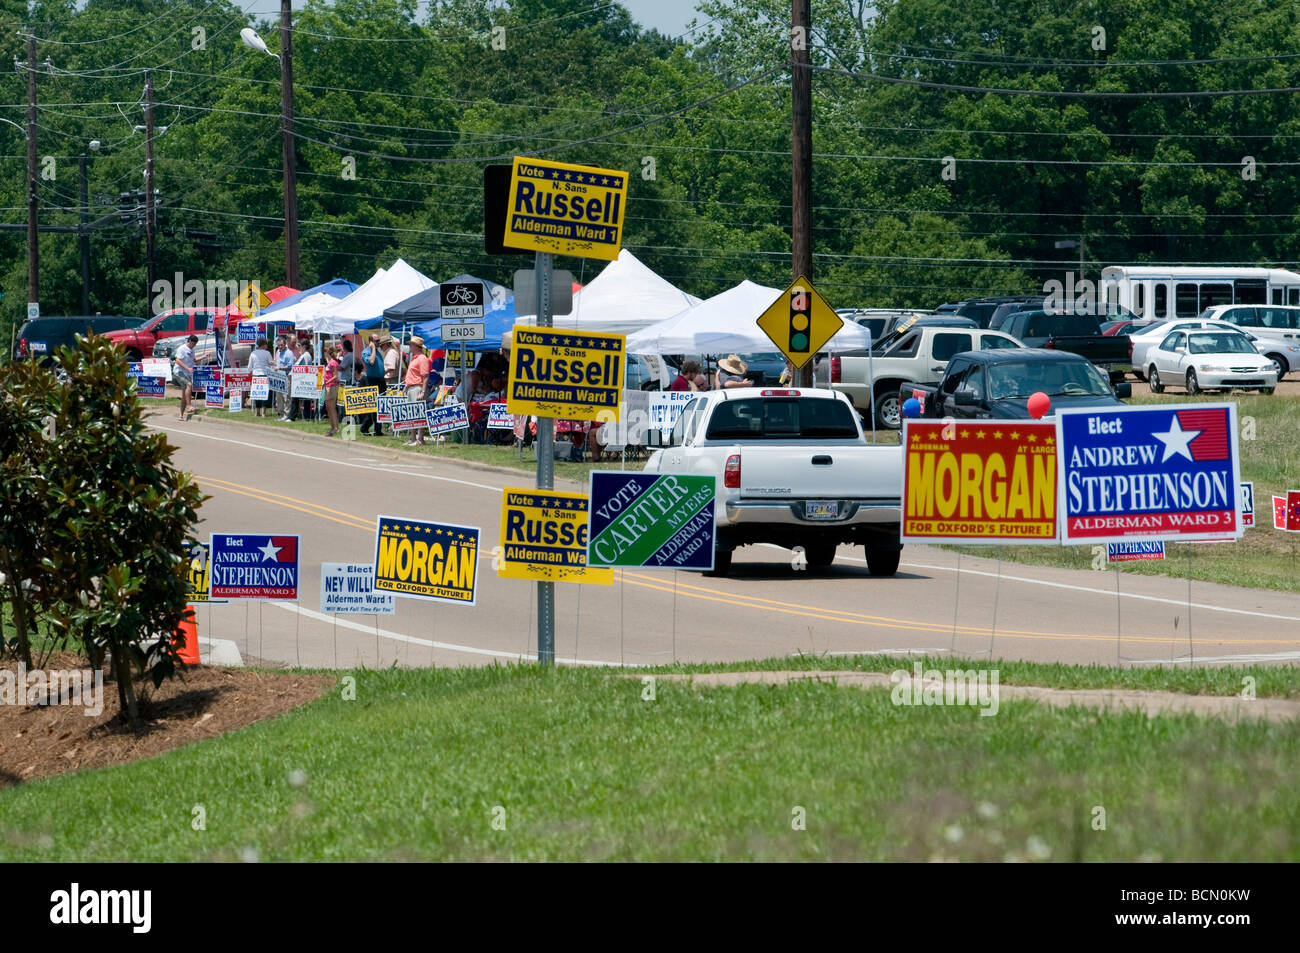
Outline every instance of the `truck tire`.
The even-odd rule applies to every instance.
[[[901,557],[901,550],[893,546],[876,546],[866,545],[865,551],[868,570],[871,576],[884,577],[893,576],[897,571]]]
[[[875,400],[875,413],[878,426],[895,430],[901,429],[902,423],[901,403],[897,389],[892,392],[886,391],[877,396]]]
[[[726,577],[730,570],[732,563],[733,550],[728,550],[716,549],[714,557],[714,569],[706,573],[706,575],[717,577]]]
[[[129,347],[126,353],[129,362],[136,363],[141,361],[142,355],[138,349]]]
[[[805,546],[806,557],[808,566],[814,568],[824,568],[829,566],[834,562],[837,546],[833,543],[815,542]]]

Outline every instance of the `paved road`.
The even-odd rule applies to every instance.
[[[819,574],[792,569],[787,551],[769,546],[738,550],[732,578],[718,579],[690,573],[626,571],[610,586],[557,585],[557,657],[582,664],[657,664],[678,661],[740,660],[800,653],[935,653],[1080,663],[1147,664],[1169,660],[1206,662],[1300,660],[1300,596],[1174,579],[1022,566],[916,546],[905,549],[900,574],[891,580],[869,577],[860,549],[842,548],[834,566]],[[534,656],[536,645],[535,585],[496,577],[490,568],[491,548],[499,543],[500,495],[503,486],[532,486],[532,477],[403,453],[390,440],[351,443],[199,417],[183,424],[160,410],[150,420],[178,446],[177,463],[195,474],[208,499],[200,532],[296,533],[302,537],[302,603],[236,603],[199,609],[200,634],[234,640],[246,657],[324,667],[479,664]],[[425,518],[483,528],[478,604],[469,608],[401,598],[393,616],[326,616],[318,612],[321,562],[369,562],[374,556],[376,518],[379,514]]]

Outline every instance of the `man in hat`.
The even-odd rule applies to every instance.
[[[747,365],[738,355],[732,354],[719,361],[715,379],[715,389],[753,386],[751,381],[745,376],[747,372]]]
[[[423,339],[418,336],[412,336],[409,341],[411,353],[411,357],[404,380],[407,400],[421,402],[426,400],[427,386],[431,367],[430,360],[425,352]],[[425,439],[424,428],[417,428],[405,445],[415,447],[424,445]]]
[[[391,347],[391,340],[387,334],[371,333],[367,347],[361,352],[361,364],[364,374],[365,386],[378,388],[378,394],[386,394],[387,386],[384,363],[383,339],[388,338]],[[382,426],[374,413],[361,415],[360,433],[366,435],[383,436]]]

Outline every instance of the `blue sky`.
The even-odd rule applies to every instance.
[[[684,32],[689,21],[697,16],[695,10],[696,0],[622,0],[623,5],[627,8],[634,20],[644,26],[657,29],[668,36],[676,36]]]

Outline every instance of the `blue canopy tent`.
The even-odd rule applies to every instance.
[[[438,287],[434,286],[384,310],[383,318],[357,323],[358,329],[386,324],[391,327],[405,325],[406,335],[415,334],[424,339],[426,347],[434,350],[449,347],[443,340],[441,330],[442,325]],[[513,293],[505,286],[464,274],[448,280],[455,282],[480,281],[485,286],[486,300],[484,321],[486,325],[484,341],[468,342],[467,349],[471,351],[495,351],[501,347],[502,337],[511,330],[519,316],[514,307]]]
[[[349,296],[358,287],[355,283],[339,278],[332,280],[297,293],[274,303],[261,311],[259,315],[266,315],[290,306],[312,295],[319,293],[324,293],[339,299]]]

